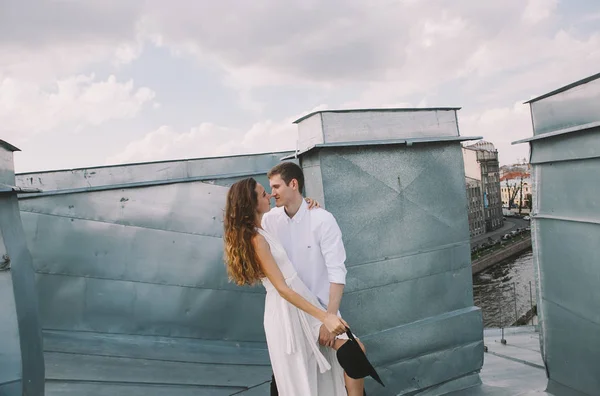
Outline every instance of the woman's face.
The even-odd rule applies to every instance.
[[[267,193],[263,186],[259,183],[257,183],[255,190],[257,194],[257,213],[262,214],[267,213],[270,209],[270,201],[271,195]]]

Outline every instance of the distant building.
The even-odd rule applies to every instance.
[[[504,165],[500,167],[500,176],[501,178],[510,173],[515,173],[513,172],[522,173],[527,173],[529,174],[531,170],[531,164],[527,163],[525,159],[520,163],[512,164],[508,165]]]
[[[492,231],[502,227],[503,223],[502,204],[500,182],[498,153],[493,144],[485,141],[481,141],[471,145],[463,147],[463,157],[466,177],[480,181],[481,185],[481,192],[485,221],[485,228],[486,232]]]
[[[468,215],[470,235],[471,238],[486,233],[485,222],[485,218],[480,181],[472,178],[466,177],[466,186],[468,205]]]
[[[503,207],[510,209],[518,208],[520,204],[522,208],[528,208],[532,194],[532,183],[530,173],[526,171],[514,170],[509,172],[505,172],[501,177],[500,181],[501,187],[501,198]],[[512,199],[512,206],[511,203],[511,197]]]

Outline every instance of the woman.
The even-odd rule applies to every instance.
[[[328,348],[321,349],[318,343],[319,329],[323,323],[328,330],[337,335],[343,334],[348,326],[343,319],[322,309],[317,299],[301,281],[281,244],[271,235],[261,228],[262,215],[270,210],[270,195],[252,177],[235,183],[228,192],[224,223],[225,254],[229,278],[239,285],[252,285],[261,281],[267,291],[265,303],[264,325],[271,363],[280,396],[346,396],[343,371],[336,359],[335,352],[345,341],[337,339],[334,349]]]

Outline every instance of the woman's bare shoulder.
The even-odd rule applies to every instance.
[[[251,240],[255,248],[268,246],[268,244],[265,237],[259,233],[258,233],[254,235]]]

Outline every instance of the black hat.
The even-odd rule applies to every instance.
[[[354,379],[358,379],[370,376],[383,386],[385,387],[375,369],[371,364],[362,350],[351,331],[347,329],[346,333],[349,339],[338,349],[336,354],[338,361],[348,376]]]

